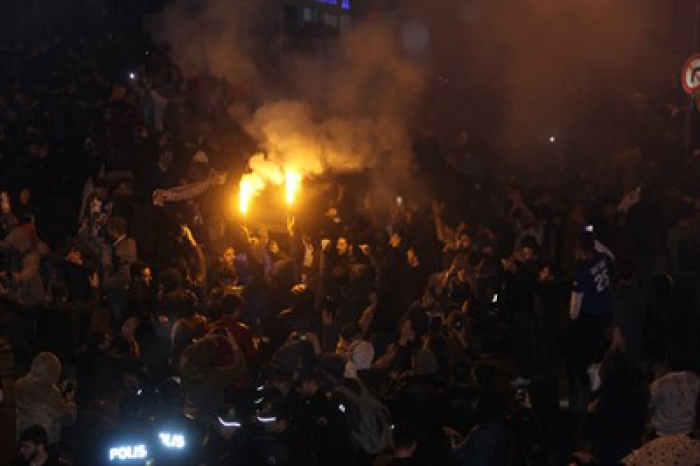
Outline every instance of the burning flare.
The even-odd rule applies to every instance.
[[[281,165],[275,161],[266,159],[264,155],[260,154],[255,154],[249,162],[250,172],[243,175],[239,183],[238,200],[238,205],[240,213],[245,216],[249,213],[251,201],[260,194],[268,185],[277,186],[284,186],[286,203],[289,207],[293,206],[297,194],[301,187],[303,177],[302,173],[295,168],[290,166],[283,169]]]
[[[255,173],[250,173],[248,174],[244,174],[239,183],[239,210],[244,216],[247,215],[252,199],[264,188],[265,184],[263,180]]]
[[[294,204],[295,198],[297,192],[300,188],[302,179],[299,173],[292,169],[287,169],[285,173],[285,183],[286,201],[288,206],[290,207]]]

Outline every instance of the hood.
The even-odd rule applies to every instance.
[[[42,352],[33,359],[31,366],[29,376],[35,379],[51,384],[57,383],[60,377],[62,367],[60,361],[54,354],[47,352]]]

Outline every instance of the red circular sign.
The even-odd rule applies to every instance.
[[[685,91],[689,94],[693,95],[700,91],[700,55],[694,55],[687,60],[683,68],[681,79],[682,85]]]

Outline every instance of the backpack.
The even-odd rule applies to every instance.
[[[214,351],[214,365],[217,367],[224,367],[229,366],[235,363],[236,359],[235,353],[238,349],[235,340],[228,329],[222,326],[216,325],[210,329],[205,338],[211,341]]]
[[[343,385],[336,386],[335,391],[354,404],[356,408],[357,416],[346,416],[349,429],[355,443],[359,445],[366,453],[377,454],[393,447],[390,415],[388,410],[358,379],[359,394],[353,389]]]

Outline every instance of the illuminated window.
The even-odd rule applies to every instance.
[[[338,4],[338,0],[313,0],[317,3],[320,3],[328,5],[332,5],[334,6]],[[344,10],[350,10],[350,0],[341,0],[341,8]]]

